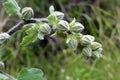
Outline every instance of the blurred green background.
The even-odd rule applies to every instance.
[[[87,64],[83,58],[83,57],[79,52],[77,55],[72,53],[70,49],[66,47],[65,40],[63,39],[58,38],[54,41],[47,39],[46,39],[42,41],[38,41],[25,47],[20,47],[20,43],[25,34],[25,30],[21,30],[16,33],[12,36],[10,40],[3,44],[0,48],[0,60],[6,63],[6,72],[16,77],[18,73],[21,69],[25,67],[32,68],[32,67],[41,68],[44,72],[44,77],[45,77],[49,80],[120,80],[120,27],[120,0],[17,0],[19,4],[22,8],[28,6],[26,7],[31,7],[33,8],[35,13],[35,17],[45,17],[49,15],[49,7],[50,5],[54,5],[56,10],[61,11],[65,13],[65,20],[71,21],[74,17],[79,21],[85,26],[85,31],[84,29],[83,34],[89,34],[95,36],[97,41],[101,43],[103,46],[103,58],[97,60],[91,65]],[[11,17],[6,14],[5,10],[2,5],[3,0],[1,0],[0,3],[0,32],[4,32],[6,31],[15,25],[20,20],[16,17]]]

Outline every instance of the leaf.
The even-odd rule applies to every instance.
[[[21,46],[26,46],[31,43],[35,42],[37,39],[37,34],[38,34],[36,29],[35,26],[33,26],[26,31],[26,32],[28,35],[24,37],[22,43],[21,41]]]
[[[43,34],[39,32],[37,36],[39,38],[37,39],[43,40],[44,38],[44,34]]]
[[[3,4],[5,8],[7,13],[11,16],[12,15],[19,15],[20,13],[20,8],[15,0],[8,0]]]
[[[57,23],[57,19],[56,15],[54,15],[53,13],[51,14],[47,17],[48,21],[48,23],[52,25]]]
[[[55,10],[54,11],[54,6],[52,4],[49,9],[50,13],[50,14],[54,12]]]
[[[18,80],[44,80],[43,76],[43,72],[39,69],[35,68],[30,68],[32,69],[24,69],[21,71],[20,72],[18,76]]]
[[[75,17],[70,23],[69,25],[72,26],[75,24],[76,21]]]
[[[57,23],[53,24],[52,28],[54,31],[57,27],[57,24],[55,24]]]
[[[21,43],[22,46],[26,46],[31,43],[34,42],[37,38],[37,36],[33,34],[34,35],[29,35],[24,37],[22,42]]]

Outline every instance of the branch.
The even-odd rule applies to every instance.
[[[39,22],[43,22],[48,23],[48,22],[47,18],[32,18],[32,19],[18,22],[18,23],[9,30],[6,32],[10,35],[11,35],[19,30],[25,25],[31,23],[35,23],[41,21]]]

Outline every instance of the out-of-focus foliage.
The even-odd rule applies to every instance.
[[[43,78],[43,72],[39,69],[33,68],[31,69],[24,69],[21,71],[20,72],[18,78],[18,80],[46,80],[44,79]]]
[[[22,67],[27,67],[29,68],[34,67],[41,68],[44,72],[45,73],[44,77],[45,77],[49,80],[120,80],[120,67],[119,69],[120,63],[120,12],[120,1],[118,0],[17,0],[21,6],[25,7],[26,5],[33,8],[35,12],[35,17],[43,17],[48,15],[49,14],[48,9],[51,4],[55,6],[56,9],[65,13],[65,19],[69,21],[71,21],[71,16],[72,18],[74,17],[83,24],[84,24],[85,28],[86,29],[82,32],[85,34],[89,33],[90,34],[96,37],[97,41],[99,41],[103,46],[103,58],[98,60],[91,65],[87,64],[87,61],[85,62],[80,53],[73,55],[72,50],[69,49],[61,51],[61,48],[66,48],[64,40],[59,39],[55,40],[51,40],[50,38],[48,42],[46,39],[42,41],[38,41],[25,47],[21,47],[20,44],[24,35],[26,35],[27,34],[23,33],[24,30],[19,31],[19,32],[14,34],[12,38],[10,40],[0,47],[0,57],[2,61],[5,61],[6,65],[6,71],[11,74],[15,76],[16,76],[19,71]],[[18,20],[11,17],[10,19],[3,28],[3,32],[7,30],[15,24]],[[0,18],[4,19],[0,21],[0,25],[2,25],[2,21],[7,17],[2,18],[1,16],[4,12],[4,8],[3,10],[1,6],[0,8]],[[78,46],[80,50],[80,48],[82,46]]]

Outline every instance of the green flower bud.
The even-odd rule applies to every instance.
[[[6,68],[5,67],[4,63],[0,61],[0,71],[2,71]]]
[[[50,26],[46,23],[42,23],[44,24],[40,24],[39,31],[44,34],[47,35],[45,34],[50,34],[51,30]]]
[[[70,26],[70,30],[74,32],[78,32],[76,33],[83,32],[81,31],[85,28],[84,27],[81,23],[77,22],[76,21],[74,25]]]
[[[69,35],[67,38],[66,42],[71,49],[76,50],[77,46],[78,46],[78,42],[76,37],[73,35]]]
[[[99,58],[103,56],[102,55],[101,52],[97,51],[93,51],[92,53],[95,58]]]
[[[91,41],[92,43],[95,39],[93,36],[89,35],[83,35],[83,36],[80,41],[81,43],[81,45],[85,46],[91,44]]]
[[[7,39],[11,36],[10,35],[6,33],[0,33],[0,40]]]
[[[50,14],[54,12],[55,10],[53,5],[51,5],[49,9],[50,13]]]
[[[100,43],[96,42],[92,42],[91,45],[92,50],[95,50],[102,47],[102,45]]]
[[[101,53],[103,51],[103,47],[102,49],[101,47],[96,50]]]
[[[82,52],[84,56],[88,56],[88,57],[92,56],[92,50],[90,46],[86,46],[88,47],[83,48]]]
[[[24,8],[23,8],[21,13],[22,13],[21,19],[22,18],[23,20],[27,20],[33,18],[34,14],[33,9],[30,7],[26,7]]]
[[[6,33],[0,33],[0,44],[2,44],[5,40],[10,38],[10,35]]]
[[[60,23],[59,21],[57,29],[61,31],[67,31],[69,27],[69,26],[68,22],[64,20],[60,20]]]
[[[59,19],[63,19],[64,17],[64,13],[57,11],[53,12],[53,14]]]

